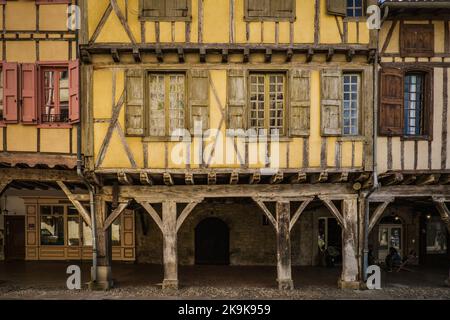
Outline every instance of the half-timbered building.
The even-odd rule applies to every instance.
[[[363,204],[359,190],[369,180],[373,165],[372,141],[373,133],[373,76],[376,40],[366,26],[364,14],[366,5],[357,0],[350,6],[344,1],[295,1],[207,0],[175,1],[101,0],[82,2],[84,28],[80,36],[80,56],[83,62],[82,75],[85,170],[96,189],[97,275],[97,283],[108,287],[111,278],[109,225],[129,209],[134,211],[134,225],[129,225],[135,234],[124,254],[137,262],[158,263],[164,266],[163,287],[178,287],[178,264],[277,265],[277,280],[280,288],[293,288],[291,265],[319,265],[328,246],[342,249],[342,274],[338,283],[343,287],[359,287],[362,276],[362,248],[359,244],[363,228],[359,207]]]
[[[369,197],[371,210],[371,215],[367,230],[370,247],[375,258],[382,261],[388,253],[390,247],[396,248],[402,257],[417,256],[416,262],[423,265],[448,264],[449,258],[448,242],[449,214],[447,204],[450,190],[448,186],[450,162],[449,151],[449,123],[448,106],[449,102],[448,69],[450,60],[449,17],[450,3],[446,1],[393,1],[383,1],[381,8],[387,15],[379,33],[380,77],[379,85],[378,136],[375,142],[376,148],[375,170],[379,181],[378,188]]]

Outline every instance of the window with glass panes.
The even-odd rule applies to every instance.
[[[344,74],[342,80],[343,78],[343,135],[355,135],[359,134],[359,120],[360,82],[360,74]]]
[[[42,69],[42,90],[41,118],[42,122],[65,122],[69,121],[69,85],[68,68],[64,67],[46,67]]]
[[[274,133],[278,130],[278,134],[284,134],[285,88],[285,75],[272,73],[268,74],[261,74],[257,73],[250,75],[249,84],[250,82],[250,102],[249,123],[249,127],[258,131],[264,129],[268,130],[270,133]]]
[[[352,17],[358,17],[363,16],[363,1],[365,0],[347,0],[347,16]]]
[[[40,205],[40,244],[43,246],[62,245],[73,246],[92,246],[92,230],[81,217],[75,207],[71,205]],[[121,246],[121,231],[122,221],[120,217],[113,222],[111,229],[112,246]],[[88,206],[84,207],[89,210]]]
[[[405,135],[421,135],[422,133],[421,126],[422,128],[422,117],[423,95],[424,78],[423,74],[417,73],[406,73],[404,80],[404,116],[405,114],[404,125]]]
[[[148,77],[149,97],[149,135],[156,137],[165,137],[170,136],[176,131],[185,128],[185,74],[174,74],[150,73]]]

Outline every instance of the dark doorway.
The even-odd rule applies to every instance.
[[[217,218],[206,218],[199,223],[195,229],[195,264],[229,265],[229,229],[225,222]]]
[[[5,216],[5,254],[6,260],[24,260],[25,256],[25,216]]]

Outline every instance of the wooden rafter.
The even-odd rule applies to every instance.
[[[150,185],[154,184],[153,183],[152,179],[150,178],[148,174],[144,172],[140,172],[140,180],[141,184]]]
[[[87,225],[91,227],[91,218],[89,213],[86,209],[81,203],[80,201],[85,201],[89,200],[89,195],[77,195],[72,193],[67,187],[64,183],[63,181],[56,181],[58,185],[62,190],[77,210],[80,215],[86,223]],[[83,196],[82,198],[79,196]]]
[[[168,186],[173,186],[174,184],[174,182],[171,174],[167,172],[163,173],[163,179],[164,183]]]
[[[383,202],[379,204],[373,214],[370,218],[368,230],[369,234],[382,216],[385,211],[385,210],[390,203],[394,201],[394,198],[388,198]]]
[[[105,231],[109,230],[108,229],[112,224],[120,215],[128,205],[130,201],[126,201],[128,202],[120,203],[117,208],[113,210],[109,216],[108,216],[104,222],[103,229]]]
[[[237,184],[239,180],[239,173],[235,171],[233,171],[230,176],[230,184]]]
[[[132,185],[133,183],[133,179],[126,173],[122,171],[118,171],[120,172],[117,172],[117,176],[118,180],[121,184],[128,185]]]

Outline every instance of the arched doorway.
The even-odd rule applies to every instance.
[[[195,229],[195,264],[202,264],[225,265],[229,264],[229,229],[226,223],[217,218],[206,218],[197,225]]]

